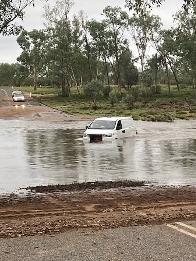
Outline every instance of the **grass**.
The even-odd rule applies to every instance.
[[[97,103],[98,106],[96,110],[93,109],[92,102],[86,99],[82,95],[78,95],[75,88],[72,90],[72,94],[68,99],[58,95],[60,91],[56,88],[48,87],[44,87],[38,88],[35,92],[32,87],[23,87],[19,89],[25,92],[32,92],[33,97],[38,98],[44,104],[48,106],[62,111],[68,114],[77,115],[86,115],[98,117],[99,116],[128,116],[132,115],[135,120],[160,121],[167,121],[169,122],[175,119],[185,119],[196,118],[196,91],[189,87],[181,89],[179,93],[176,86],[172,86],[171,90],[171,94],[168,94],[167,88],[166,86],[162,86],[161,94],[145,99],[135,102],[134,107],[130,109],[127,105],[121,101],[117,103],[112,107],[110,103],[105,99],[100,99]]]

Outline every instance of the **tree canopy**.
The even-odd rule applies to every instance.
[[[137,12],[143,12],[144,8],[147,9],[151,9],[153,5],[159,6],[166,0],[125,0],[128,8]],[[189,6],[195,2],[195,0],[184,0],[184,4],[183,6],[185,10],[188,10]]]
[[[25,8],[26,10],[26,7],[32,4],[34,4],[34,0],[1,0],[0,5],[0,34],[5,35],[15,34],[18,33],[21,28],[21,26],[17,25],[15,22],[16,18],[23,19]]]

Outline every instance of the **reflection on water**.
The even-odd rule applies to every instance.
[[[95,144],[83,143],[81,137],[83,132],[82,128],[87,124],[83,122],[79,123],[67,123],[63,125],[57,125],[20,121],[0,121],[0,192],[10,192],[21,187],[52,184],[63,184],[75,182],[79,182],[99,180],[117,180],[122,179],[143,180],[159,184],[185,184],[196,185],[196,121],[189,122],[181,121],[174,124],[169,123],[152,123],[138,122],[139,135],[133,138],[101,144],[97,143]]]

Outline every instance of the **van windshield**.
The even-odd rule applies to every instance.
[[[14,93],[14,97],[23,97],[23,94],[21,93]]]
[[[89,127],[89,129],[114,129],[116,124],[116,121],[111,121],[101,120],[97,120],[93,122]]]

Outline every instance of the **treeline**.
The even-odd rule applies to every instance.
[[[94,20],[88,20],[82,12],[77,16],[71,17],[70,12],[72,5],[71,0],[57,0],[54,7],[47,6],[45,9],[45,16],[46,20],[45,29],[28,31],[23,30],[18,37],[17,41],[22,50],[21,54],[18,58],[18,63],[13,65],[3,64],[0,65],[0,73],[1,85],[33,85],[35,89],[39,85],[58,86],[61,88],[63,96],[69,96],[71,87],[76,87],[79,94],[82,86],[87,94],[91,92],[91,85],[96,90],[100,90],[101,86],[107,86],[103,91],[110,93],[110,86],[115,85],[130,91],[133,85],[138,85],[145,90],[151,88],[155,93],[159,93],[159,84],[167,84],[169,93],[172,84],[176,84],[179,91],[182,84],[191,85],[196,89],[196,1],[191,3],[188,10],[183,8],[174,16],[175,27],[165,30],[159,17],[152,14],[150,7],[146,5],[141,6],[133,5],[131,10],[127,11],[117,7],[106,7],[103,11],[103,19],[100,21]],[[150,57],[148,53],[149,48],[154,49],[154,54]],[[138,53],[133,55],[133,44]]]

